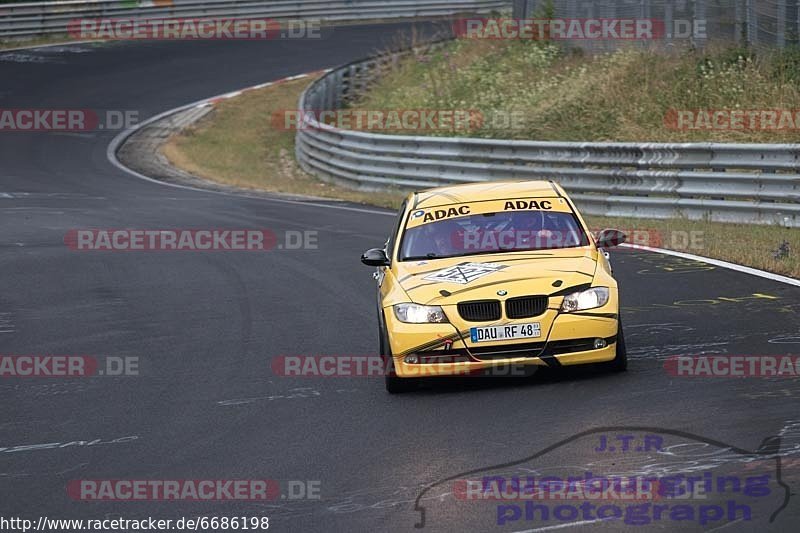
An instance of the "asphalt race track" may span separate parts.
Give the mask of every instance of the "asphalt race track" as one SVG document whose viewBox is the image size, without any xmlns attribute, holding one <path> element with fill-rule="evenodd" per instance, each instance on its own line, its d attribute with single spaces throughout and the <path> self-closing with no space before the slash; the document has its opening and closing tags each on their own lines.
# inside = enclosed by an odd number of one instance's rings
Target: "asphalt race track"
<svg viewBox="0 0 800 533">
<path fill-rule="evenodd" d="M 274 531 L 413 531 L 421 518 L 414 501 L 421 494 L 427 531 L 515 531 L 567 525 L 563 522 L 520 519 L 497 525 L 497 505 L 457 501 L 447 478 L 523 460 L 526 472 L 586 471 L 606 464 L 593 447 L 575 442 L 524 463 L 537 451 L 596 427 L 643 427 L 628 434 L 687 432 L 693 441 L 651 461 L 632 450 L 611 462 L 630 471 L 664 461 L 747 472 L 752 461 L 731 456 L 726 446 L 755 452 L 768 436 L 781 454 L 781 480 L 793 495 L 800 484 L 800 382 L 794 378 L 717 379 L 673 377 L 663 367 L 673 355 L 800 355 L 800 288 L 665 255 L 621 250 L 612 256 L 621 289 L 630 365 L 626 374 L 602 374 L 591 371 L 540 372 L 531 378 L 462 379 L 429 385 L 414 393 L 390 396 L 379 378 L 286 378 L 272 373 L 270 360 L 281 355 L 374 354 L 378 351 L 374 284 L 370 270 L 358 263 L 362 250 L 383 244 L 394 219 L 382 210 L 333 203 L 287 202 L 166 187 L 128 175 L 108 162 L 105 150 L 117 131 L 78 133 L 2 133 L 0 144 L 0 354 L 47 354 L 139 357 L 140 376 L 77 378 L 0 378 L 0 515 L 30 518 L 171 518 L 207 516 L 269 516 Z M 244 87 L 357 59 L 391 42 L 401 25 L 342 27 L 324 41 L 121 43 L 0 52 L 0 108 L 136 109 L 142 119 L 196 100 Z M 318 231 L 318 250 L 274 250 L 267 253 L 209 252 L 75 252 L 64 245 L 65 234 L 75 228 L 268 228 L 275 232 Z M 76 501 L 67 496 L 67 482 L 78 479 L 259 479 L 319 481 L 322 498 L 266 502 Z M 653 522 L 658 530 L 797 531 L 800 505 L 776 486 L 767 513 L 731 523 Z M 564 529 L 635 530 L 639 527 L 579 520 Z"/>
</svg>

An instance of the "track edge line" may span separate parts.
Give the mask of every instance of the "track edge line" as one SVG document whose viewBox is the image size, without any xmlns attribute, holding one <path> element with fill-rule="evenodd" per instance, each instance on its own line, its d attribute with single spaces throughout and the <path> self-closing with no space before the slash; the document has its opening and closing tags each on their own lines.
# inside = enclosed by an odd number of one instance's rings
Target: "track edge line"
<svg viewBox="0 0 800 533">
<path fill-rule="evenodd" d="M 632 249 L 639 250 L 639 249 L 650 252 L 673 256 L 705 263 L 727 269 L 759 277 L 777 282 L 800 287 L 800 280 L 774 273 L 725 261 L 692 254 L 665 249 L 651 247 L 640 245 L 622 244 L 621 246 Z"/>
<path fill-rule="evenodd" d="M 264 88 L 284 82 L 297 80 L 319 74 L 330 72 L 331 69 L 324 69 L 291 76 L 255 85 L 209 97 L 159 113 L 117 134 L 106 147 L 106 156 L 110 163 L 120 170 L 134 177 L 159 185 L 205 193 L 254 199 L 307 206 L 351 211 L 383 215 L 394 216 L 393 211 L 380 211 L 379 208 L 371 209 L 298 201 L 260 196 L 254 196 L 238 193 L 223 191 L 219 191 L 175 183 L 171 183 L 149 177 L 125 166 L 117 157 L 117 151 L 128 138 L 141 129 L 174 114 L 194 108 L 212 105 L 219 101 L 237 96 L 249 90 Z"/>
</svg>

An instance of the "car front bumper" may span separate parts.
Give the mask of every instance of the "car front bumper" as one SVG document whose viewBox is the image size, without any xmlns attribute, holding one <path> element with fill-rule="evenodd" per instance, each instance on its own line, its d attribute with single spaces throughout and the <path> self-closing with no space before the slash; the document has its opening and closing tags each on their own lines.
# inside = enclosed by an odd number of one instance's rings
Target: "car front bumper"
<svg viewBox="0 0 800 533">
<path fill-rule="evenodd" d="M 395 372 L 398 377 L 407 378 L 433 376 L 458 376 L 481 375 L 497 375 L 521 376 L 539 366 L 556 367 L 609 362 L 616 357 L 619 323 L 617 314 L 601 308 L 595 312 L 564 314 L 552 311 L 550 316 L 544 316 L 533 320 L 541 320 L 546 337 L 529 342 L 523 341 L 504 341 L 497 343 L 475 344 L 470 341 L 468 324 L 405 324 L 386 314 Z M 500 325 L 519 323 L 521 321 L 507 321 Z"/>
</svg>

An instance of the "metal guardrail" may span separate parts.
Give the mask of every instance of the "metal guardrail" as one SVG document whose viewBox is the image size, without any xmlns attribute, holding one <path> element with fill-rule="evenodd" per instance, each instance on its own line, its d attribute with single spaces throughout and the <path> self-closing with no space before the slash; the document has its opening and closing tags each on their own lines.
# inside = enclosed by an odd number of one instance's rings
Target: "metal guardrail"
<svg viewBox="0 0 800 533">
<path fill-rule="evenodd" d="M 483 12 L 508 8 L 510 4 L 508 0 L 341 0 L 337 1 L 307 0 L 171 0 L 141 2 L 133 0 L 68 0 L 51 2 L 10 4 L 0 4 L 0 38 L 41 36 L 49 34 L 66 34 L 70 21 L 82 18 L 110 18 L 132 20 L 175 18 L 263 18 L 282 19 L 359 20 L 444 16 L 466 11 Z"/>
<path fill-rule="evenodd" d="M 450 184 L 498 180 L 554 179 L 567 189 L 584 213 L 597 215 L 656 218 L 681 217 L 743 223 L 772 224 L 800 227 L 800 145 L 693 143 L 689 144 L 548 142 L 386 135 L 339 129 L 316 121 L 314 113 L 306 113 L 296 137 L 296 157 L 304 169 L 322 179 L 365 190 L 422 189 Z M 405 51 L 357 62 L 335 69 L 309 86 L 301 97 L 298 109 L 309 111 L 339 109 L 360 96 L 382 72 L 396 62 Z"/>
</svg>

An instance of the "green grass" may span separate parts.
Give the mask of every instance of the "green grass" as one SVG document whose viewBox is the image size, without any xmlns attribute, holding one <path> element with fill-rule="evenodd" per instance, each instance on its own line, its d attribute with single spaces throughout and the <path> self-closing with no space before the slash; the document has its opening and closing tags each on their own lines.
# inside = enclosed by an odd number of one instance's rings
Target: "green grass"
<svg viewBox="0 0 800 533">
<path fill-rule="evenodd" d="M 309 80 L 299 80 L 245 93 L 239 97 L 225 100 L 217 104 L 214 111 L 194 126 L 173 137 L 163 146 L 162 151 L 172 164 L 198 176 L 239 187 L 291 194 L 340 199 L 394 208 L 399 206 L 401 200 L 398 194 L 358 192 L 335 186 L 315 179 L 301 170 L 294 158 L 294 131 L 273 128 L 271 120 L 273 113 L 296 108 L 300 93 L 308 84 Z"/>
<path fill-rule="evenodd" d="M 512 41 L 459 40 L 433 52 L 418 52 L 382 79 L 356 107 L 363 109 L 474 109 L 491 118 L 495 112 L 513 112 L 520 118 L 516 128 L 490 126 L 471 131 L 459 131 L 455 135 L 550 141 L 755 142 L 800 142 L 800 125 L 792 131 L 739 131 L 723 130 L 679 131 L 665 126 L 665 119 L 671 109 L 800 109 L 800 51 L 790 49 L 756 57 L 745 49 L 725 49 L 704 53 L 686 50 L 666 55 L 654 51 L 631 48 L 612 54 L 588 56 L 543 42 Z"/>
<path fill-rule="evenodd" d="M 0 39 L 0 50 L 22 48 L 27 48 L 44 45 L 74 43 L 75 41 L 70 39 L 69 35 L 65 34 L 57 34 L 53 35 L 50 35 L 34 37 L 27 37 Z"/>
<path fill-rule="evenodd" d="M 791 277 L 800 278 L 800 258 L 797 253 L 800 248 L 800 231 L 795 229 L 771 226 L 760 226 L 674 219 L 659 220 L 586 216 L 586 222 L 594 231 L 609 228 L 623 229 L 634 244 L 647 245 L 647 239 L 652 247 L 669 249 L 701 256 L 718 259 Z M 784 241 L 789 243 L 789 256 L 779 259 L 775 258 L 774 254 Z"/>
</svg>

